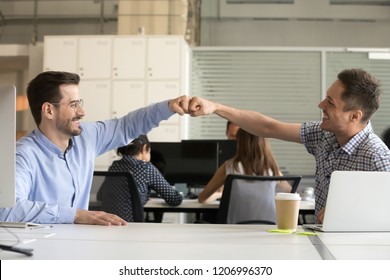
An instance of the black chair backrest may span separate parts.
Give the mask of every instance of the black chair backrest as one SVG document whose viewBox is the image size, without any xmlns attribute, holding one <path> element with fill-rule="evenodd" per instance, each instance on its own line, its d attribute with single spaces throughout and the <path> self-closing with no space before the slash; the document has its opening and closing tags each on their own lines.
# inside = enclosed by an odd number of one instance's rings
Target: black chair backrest
<svg viewBox="0 0 390 280">
<path fill-rule="evenodd" d="M 115 214 L 129 222 L 144 222 L 144 209 L 138 191 L 137 185 L 131 172 L 129 171 L 125 172 L 107 171 L 94 171 L 94 176 L 101 176 L 105 178 L 98 192 L 98 200 L 101 200 L 102 204 L 102 210 L 110 213 Z"/>
<path fill-rule="evenodd" d="M 278 181 L 288 181 L 292 187 L 291 192 L 294 193 L 296 192 L 302 176 L 296 176 L 292 175 L 288 176 L 253 176 L 233 174 L 229 174 L 226 178 L 223 193 L 221 198 L 217 222 L 224 224 L 229 223 L 246 224 L 250 223 L 265 224 L 275 224 L 276 220 L 274 196 L 275 198 L 276 185 Z"/>
</svg>

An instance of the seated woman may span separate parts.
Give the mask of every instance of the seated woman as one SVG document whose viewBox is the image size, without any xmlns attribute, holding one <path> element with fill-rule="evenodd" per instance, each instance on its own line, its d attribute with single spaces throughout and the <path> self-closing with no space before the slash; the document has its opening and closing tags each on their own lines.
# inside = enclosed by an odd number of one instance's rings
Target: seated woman
<svg viewBox="0 0 390 280">
<path fill-rule="evenodd" d="M 137 185 L 142 204 L 145 205 L 149 199 L 151 190 L 153 190 L 159 195 L 171 206 L 176 206 L 182 203 L 183 196 L 172 187 L 165 179 L 156 167 L 150 162 L 151 154 L 151 145 L 146 135 L 141 135 L 126 146 L 121 147 L 117 149 L 117 154 L 123 157 L 122 158 L 113 162 L 108 171 L 131 171 Z M 118 191 L 125 188 L 121 188 L 108 183 L 107 178 L 97 193 L 98 200 L 103 200 L 105 196 L 114 196 L 118 197 Z M 113 206 L 118 211 L 118 205 Z M 120 213 L 114 213 L 118 215 Z"/>
<path fill-rule="evenodd" d="M 212 178 L 198 196 L 198 200 L 203 203 L 212 201 L 221 198 L 225 179 L 228 174 L 254 175 L 259 176 L 283 176 L 271 151 L 268 140 L 251 134 L 241 129 L 239 129 L 236 136 L 237 144 L 237 148 L 235 156 L 221 165 L 217 170 Z M 281 181 L 277 183 L 277 187 L 280 191 L 287 192 L 291 192 L 291 185 L 286 181 Z"/>
</svg>

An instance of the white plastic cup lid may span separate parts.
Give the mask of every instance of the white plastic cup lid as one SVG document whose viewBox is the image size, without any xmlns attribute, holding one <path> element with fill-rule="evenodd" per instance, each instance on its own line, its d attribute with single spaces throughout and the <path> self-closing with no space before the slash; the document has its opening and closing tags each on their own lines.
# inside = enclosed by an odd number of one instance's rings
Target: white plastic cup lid
<svg viewBox="0 0 390 280">
<path fill-rule="evenodd" d="M 275 199 L 280 200 L 301 200 L 301 198 L 299 194 L 297 193 L 276 193 Z"/>
</svg>

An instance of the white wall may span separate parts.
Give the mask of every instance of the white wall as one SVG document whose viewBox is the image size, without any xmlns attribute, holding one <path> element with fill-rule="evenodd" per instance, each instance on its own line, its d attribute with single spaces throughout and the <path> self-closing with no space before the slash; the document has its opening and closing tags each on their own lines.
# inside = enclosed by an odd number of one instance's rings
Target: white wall
<svg viewBox="0 0 390 280">
<path fill-rule="evenodd" d="M 294 5 L 278 4 L 247 4 L 227 5 L 224 0 L 217 1 L 202 1 L 201 46 L 263 46 L 328 47 L 382 47 L 386 48 L 390 46 L 390 6 L 379 6 L 329 5 L 329 0 L 295 0 Z"/>
<path fill-rule="evenodd" d="M 226 0 L 203 0 L 201 8 L 201 46 L 286 46 L 351 47 L 390 47 L 390 6 L 356 5 L 329 5 L 329 0 L 295 0 L 293 5 L 283 4 L 226 4 Z M 106 20 L 102 23 L 100 19 L 100 1 L 86 1 L 54 0 L 52 1 L 40 1 L 38 8 L 37 33 L 38 41 L 42 41 L 44 35 L 81 35 L 104 34 L 117 34 L 116 18 L 118 1 L 114 0 L 105 1 L 104 14 Z M 34 11 L 32 1 L 20 1 L 2 0 L 0 4 L 0 8 L 5 17 L 6 26 L 0 27 L 1 32 L 0 43 L 9 43 L 28 44 L 32 42 L 34 35 L 33 17 Z"/>
<path fill-rule="evenodd" d="M 228 20 L 217 21 L 212 20 L 202 21 L 201 46 L 273 46 L 312 47 L 371 47 L 386 48 L 390 47 L 390 22 L 326 22 L 278 21 Z"/>
</svg>

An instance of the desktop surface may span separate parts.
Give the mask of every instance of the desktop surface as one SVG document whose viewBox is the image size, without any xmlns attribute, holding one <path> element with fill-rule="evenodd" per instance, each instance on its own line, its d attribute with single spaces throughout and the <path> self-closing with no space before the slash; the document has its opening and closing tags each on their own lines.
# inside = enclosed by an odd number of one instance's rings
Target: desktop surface
<svg viewBox="0 0 390 280">
<path fill-rule="evenodd" d="M 180 205 L 176 206 L 170 206 L 161 198 L 152 198 L 144 205 L 145 209 L 153 207 L 168 208 L 174 208 L 178 209 L 183 208 L 190 208 L 190 207 L 195 209 L 199 208 L 210 209 L 218 209 L 220 204 L 220 201 L 216 200 L 208 203 L 201 203 L 196 199 L 183 199 L 183 201 Z M 314 201 L 301 201 L 300 204 L 300 210 L 307 210 L 314 211 Z"/>
<path fill-rule="evenodd" d="M 144 206 L 145 211 L 171 212 L 190 212 L 194 213 L 199 212 L 218 212 L 220 201 L 215 201 L 208 203 L 201 203 L 196 199 L 184 199 L 180 205 L 176 206 L 171 206 L 166 203 L 163 198 L 151 198 Z M 314 201 L 301 201 L 300 206 L 300 212 L 307 214 L 314 214 Z M 96 200 L 96 196 L 94 199 L 91 195 L 90 206 L 90 210 L 100 210 L 101 202 Z"/>
<path fill-rule="evenodd" d="M 19 247 L 35 249 L 32 257 L 5 251 L 0 251 L 0 259 L 74 260 L 82 259 L 95 260 L 157 260 L 293 260 L 314 260 L 329 259 L 352 260 L 390 260 L 390 233 L 379 232 L 375 233 L 318 233 L 314 236 L 267 232 L 271 229 L 275 229 L 274 225 L 229 225 L 207 224 L 168 224 L 146 223 L 131 223 L 126 226 L 118 227 L 113 226 L 109 227 L 101 226 L 65 224 L 55 224 L 48 228 L 31 230 L 27 229 L 16 229 L 15 233 L 21 236 L 23 240 L 36 240 Z M 6 233 L 2 232 L 0 238 L 7 238 Z M 298 231 L 302 231 L 302 227 L 298 227 Z"/>
<path fill-rule="evenodd" d="M 259 259 L 322 259 L 306 236 L 273 234 L 266 231 L 273 226 L 249 225 L 223 225 L 201 224 L 166 224 L 144 223 L 131 223 L 127 226 L 114 227 L 62 224 L 53 226 L 51 230 L 57 234 L 48 238 L 38 237 L 36 241 L 21 246 L 34 249 L 34 255 L 30 257 L 7 252 L 0 252 L 0 259 L 19 259 L 66 260 L 83 259 L 96 260 L 100 259 L 113 260 L 129 259 L 138 260 L 174 260 L 179 259 L 186 260 L 195 260 L 230 259 L 234 260 Z"/>
</svg>

